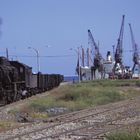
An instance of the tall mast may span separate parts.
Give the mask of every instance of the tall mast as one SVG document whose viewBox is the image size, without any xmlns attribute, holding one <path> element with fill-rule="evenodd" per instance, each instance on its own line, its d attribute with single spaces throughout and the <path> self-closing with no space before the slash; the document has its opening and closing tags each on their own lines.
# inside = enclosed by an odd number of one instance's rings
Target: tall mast
<svg viewBox="0 0 140 140">
<path fill-rule="evenodd" d="M 132 73 L 134 73 L 135 66 L 138 65 L 139 69 L 139 74 L 140 72 L 140 65 L 139 58 L 140 60 L 139 55 L 138 47 L 135 41 L 134 36 L 131 25 L 129 22 L 130 31 L 131 37 L 132 46 L 133 52 L 133 60 L 134 64 L 132 69 Z"/>
<path fill-rule="evenodd" d="M 85 64 L 84 63 L 85 59 L 84 61 L 85 56 L 84 53 L 84 48 L 82 46 L 82 66 L 84 67 Z"/>
<path fill-rule="evenodd" d="M 89 40 L 88 44 L 89 44 L 91 48 L 91 52 L 93 57 L 93 60 L 92 60 L 94 63 L 94 67 L 99 68 L 101 61 L 102 57 L 99 51 L 99 48 L 93 37 L 93 36 L 90 30 L 88 30 L 88 36 Z"/>
<path fill-rule="evenodd" d="M 120 63 L 118 64 L 122 65 L 122 60 L 123 46 L 123 39 L 124 27 L 124 23 L 125 15 L 123 15 L 122 18 L 122 20 L 120 32 L 117 44 L 116 48 L 115 57 L 115 63 Z"/>
</svg>

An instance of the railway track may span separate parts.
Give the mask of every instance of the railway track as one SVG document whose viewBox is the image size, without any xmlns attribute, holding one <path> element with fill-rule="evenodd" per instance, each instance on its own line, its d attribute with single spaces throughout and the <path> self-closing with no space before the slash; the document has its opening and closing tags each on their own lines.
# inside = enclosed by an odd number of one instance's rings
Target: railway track
<svg viewBox="0 0 140 140">
<path fill-rule="evenodd" d="M 66 114 L 67 115 L 62 115 L 46 120 L 45 123 L 41 122 L 37 124 L 34 123 L 30 124 L 14 129 L 1 133 L 0 134 L 0 139 L 5 140 L 18 140 L 22 139 L 24 140 L 26 139 L 30 140 L 55 139 L 73 139 L 92 138 L 101 136 L 111 131 L 112 130 L 123 128 L 124 126 L 128 126 L 140 122 L 140 97 L 138 97 L 133 99 L 124 101 L 95 108 L 86 109 L 84 110 Z"/>
</svg>

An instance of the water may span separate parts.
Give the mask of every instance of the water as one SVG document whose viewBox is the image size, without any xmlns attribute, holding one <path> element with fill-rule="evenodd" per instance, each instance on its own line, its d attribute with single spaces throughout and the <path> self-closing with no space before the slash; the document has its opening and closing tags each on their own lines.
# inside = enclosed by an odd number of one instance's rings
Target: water
<svg viewBox="0 0 140 140">
<path fill-rule="evenodd" d="M 78 76 L 64 76 L 64 81 L 71 82 L 76 81 L 74 82 L 78 81 Z"/>
</svg>

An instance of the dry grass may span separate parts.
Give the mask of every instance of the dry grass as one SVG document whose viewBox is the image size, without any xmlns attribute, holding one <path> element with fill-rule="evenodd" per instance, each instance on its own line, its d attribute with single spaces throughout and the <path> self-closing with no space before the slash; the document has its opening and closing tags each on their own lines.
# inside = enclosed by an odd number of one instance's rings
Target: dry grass
<svg viewBox="0 0 140 140">
<path fill-rule="evenodd" d="M 17 108 L 12 109 L 16 112 L 23 112 L 27 113 L 34 118 L 44 116 L 39 113 L 45 114 L 44 113 L 46 114 L 48 109 L 55 108 L 66 108 L 70 111 L 73 111 L 82 109 L 87 108 L 92 106 L 96 106 L 106 104 L 111 102 L 115 102 L 126 99 L 131 98 L 131 97 L 140 95 L 140 89 L 139 84 L 140 82 L 137 80 L 98 80 L 96 81 L 86 82 L 68 85 L 64 85 L 57 88 L 49 92 L 49 95 L 43 96 L 41 95 L 31 99 L 20 107 L 21 108 L 15 109 Z M 48 113 L 45 117 L 46 117 L 50 116 L 49 115 Z"/>
<path fill-rule="evenodd" d="M 65 107 L 69 109 L 70 111 L 83 109 L 88 107 L 106 104 L 112 102 L 114 102 L 122 100 L 135 96 L 140 95 L 139 90 L 140 92 L 140 89 L 138 85 L 139 81 L 137 80 L 96 80 L 98 81 L 85 82 L 76 84 L 61 86 L 59 88 L 55 89 L 50 92 L 49 96 L 44 97 L 39 99 L 35 99 L 30 102 L 28 108 L 30 108 L 32 110 L 39 112 L 44 112 L 48 109 L 50 108 L 61 107 Z"/>
<path fill-rule="evenodd" d="M 132 128 L 128 130 L 123 130 L 112 133 L 106 136 L 106 140 L 140 140 L 140 128 Z"/>
<path fill-rule="evenodd" d="M 15 122 L 11 121 L 0 121 L 0 131 L 3 131 L 10 128 L 14 125 L 15 125 Z"/>
</svg>

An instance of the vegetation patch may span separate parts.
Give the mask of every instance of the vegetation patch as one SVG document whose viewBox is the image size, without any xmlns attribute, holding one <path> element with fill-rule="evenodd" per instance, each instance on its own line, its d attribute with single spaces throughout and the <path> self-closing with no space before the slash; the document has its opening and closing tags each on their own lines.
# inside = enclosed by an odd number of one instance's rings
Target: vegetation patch
<svg viewBox="0 0 140 140">
<path fill-rule="evenodd" d="M 46 96 L 41 97 L 32 99 L 19 110 L 21 112 L 27 112 L 31 117 L 36 118 L 44 118 L 44 114 L 45 114 L 45 118 L 50 117 L 48 116 L 56 115 L 72 111 L 84 109 L 89 107 L 107 104 L 112 102 L 116 102 L 122 100 L 130 98 L 135 96 L 140 95 L 139 85 L 139 81 L 137 80 L 95 80 L 97 81 L 92 81 L 72 84 L 66 85 L 61 86 L 49 92 L 50 94 Z"/>
<path fill-rule="evenodd" d="M 109 140 L 140 140 L 140 128 L 136 128 L 138 129 L 128 130 L 122 130 L 121 132 L 119 131 L 120 132 L 115 132 L 106 136 L 106 139 Z"/>
<path fill-rule="evenodd" d="M 1 131 L 5 130 L 13 126 L 14 122 L 10 121 L 0 121 L 0 131 Z"/>
<path fill-rule="evenodd" d="M 48 114 L 46 113 L 34 112 L 33 111 L 30 115 L 32 118 L 37 119 L 44 119 L 48 118 Z"/>
<path fill-rule="evenodd" d="M 139 80 L 135 82 L 135 85 L 139 87 L 140 87 L 140 80 Z"/>
</svg>

